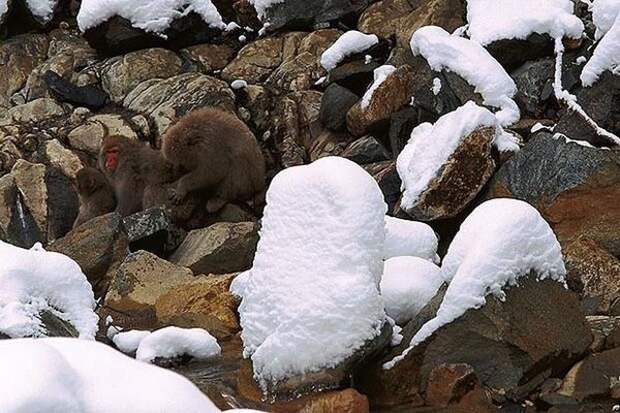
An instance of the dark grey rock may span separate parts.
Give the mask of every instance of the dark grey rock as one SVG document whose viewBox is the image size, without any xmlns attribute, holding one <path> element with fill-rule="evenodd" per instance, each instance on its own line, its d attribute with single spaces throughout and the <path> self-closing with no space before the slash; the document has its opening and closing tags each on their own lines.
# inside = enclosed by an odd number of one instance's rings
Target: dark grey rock
<svg viewBox="0 0 620 413">
<path fill-rule="evenodd" d="M 146 250 L 157 255 L 165 255 L 173 251 L 181 242 L 185 236 L 185 232 L 176 227 L 171 220 L 169 215 L 163 207 L 157 207 L 141 211 L 126 217 L 123 220 L 123 225 L 126 231 L 129 242 L 130 251 Z"/>
<path fill-rule="evenodd" d="M 376 162 L 386 161 L 390 159 L 390 154 L 387 150 L 377 139 L 372 136 L 366 136 L 356 140 L 346 147 L 341 156 L 361 165 Z"/>
<path fill-rule="evenodd" d="M 284 28 L 311 28 L 316 25 L 340 19 L 349 16 L 353 17 L 352 22 L 356 22 L 355 13 L 361 10 L 371 2 L 368 0 L 289 0 L 287 1 L 274 3 L 266 12 L 263 21 L 269 24 L 269 29 L 274 30 Z"/>
<path fill-rule="evenodd" d="M 517 92 L 515 99 L 522 112 L 522 116 L 530 115 L 539 118 L 544 116 L 545 110 L 545 104 L 549 99 L 553 97 L 553 82 L 555 67 L 555 63 L 553 57 L 539 60 L 526 63 L 511 73 L 517 87 Z"/>
<path fill-rule="evenodd" d="M 342 131 L 346 129 L 346 115 L 349 110 L 359 99 L 358 95 L 343 87 L 335 83 L 331 83 L 326 89 L 321 99 L 321 106 L 319 116 L 320 121 L 325 127 L 334 131 Z"/>
</svg>

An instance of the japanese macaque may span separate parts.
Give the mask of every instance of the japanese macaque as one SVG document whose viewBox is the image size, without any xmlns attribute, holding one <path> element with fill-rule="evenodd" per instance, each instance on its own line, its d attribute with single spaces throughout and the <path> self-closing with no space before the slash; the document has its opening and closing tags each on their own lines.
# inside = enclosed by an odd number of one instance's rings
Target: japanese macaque
<svg viewBox="0 0 620 413">
<path fill-rule="evenodd" d="M 248 127 L 234 115 L 216 108 L 206 108 L 192 111 L 167 130 L 163 138 L 162 151 L 164 158 L 176 167 L 182 168 L 186 172 L 173 186 L 172 200 L 177 203 L 184 199 L 188 193 L 198 191 L 208 197 L 207 208 L 208 212 L 216 212 L 229 202 L 255 200 L 261 198 L 265 185 L 265 165 L 262 153 L 254 136 Z"/>
<path fill-rule="evenodd" d="M 78 215 L 74 223 L 73 228 L 77 227 L 83 223 L 91 219 L 108 213 L 114 211 L 116 204 L 113 190 L 104 176 L 99 170 L 89 167 L 79 170 L 76 176 L 76 181 L 80 205 Z"/>
</svg>

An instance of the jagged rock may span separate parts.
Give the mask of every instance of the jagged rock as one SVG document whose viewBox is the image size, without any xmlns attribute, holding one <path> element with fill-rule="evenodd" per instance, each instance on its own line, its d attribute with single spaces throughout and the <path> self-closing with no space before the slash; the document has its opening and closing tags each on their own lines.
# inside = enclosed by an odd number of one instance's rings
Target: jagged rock
<svg viewBox="0 0 620 413">
<path fill-rule="evenodd" d="M 108 95 L 97 87 L 91 85 L 81 86 L 77 86 L 52 71 L 48 71 L 42 76 L 45 83 L 51 92 L 58 100 L 80 106 L 86 107 L 92 109 L 100 109 L 108 102 Z"/>
<path fill-rule="evenodd" d="M 188 61 L 193 63 L 201 73 L 210 74 L 216 71 L 222 71 L 232 60 L 236 54 L 235 50 L 227 45 L 207 44 L 198 45 L 192 46 L 185 49 L 181 50 L 181 55 Z"/>
<path fill-rule="evenodd" d="M 113 59 L 104 63 L 104 67 L 101 73 L 101 83 L 103 88 L 109 95 L 112 101 L 116 103 L 122 103 L 126 96 L 137 86 L 144 81 L 152 79 L 165 79 L 180 74 L 181 72 L 182 61 L 175 53 L 169 50 L 160 48 L 154 48 L 136 51 Z"/>
<path fill-rule="evenodd" d="M 274 3 L 266 9 L 264 15 L 259 14 L 259 18 L 268 25 L 269 30 L 276 30 L 284 27 L 291 28 L 308 28 L 319 24 L 337 20 L 362 10 L 370 1 L 368 0 L 290 0 L 285 2 L 280 2 Z"/>
<path fill-rule="evenodd" d="M 325 127 L 334 131 L 341 131 L 345 129 L 346 125 L 346 115 L 350 108 L 358 102 L 359 98 L 356 94 L 336 83 L 331 83 L 326 89 L 322 97 L 319 117 L 321 122 Z"/>
<path fill-rule="evenodd" d="M 240 50 L 235 58 L 222 71 L 222 79 L 231 82 L 238 79 L 242 79 L 251 84 L 259 83 L 265 80 L 282 62 L 283 45 L 284 39 L 281 37 L 266 37 L 255 41 L 247 45 Z"/>
<path fill-rule="evenodd" d="M 126 329 L 152 329 L 158 325 L 155 310 L 155 304 L 159 298 L 178 286 L 189 283 L 193 280 L 192 270 L 173 264 L 145 251 L 139 251 L 129 255 L 119 267 L 111 282 L 104 301 L 104 305 L 100 312 L 100 318 L 105 319 L 107 315 L 111 315 L 116 325 Z"/>
<path fill-rule="evenodd" d="M 132 127 L 131 123 L 121 116 L 113 114 L 102 114 L 88 117 L 85 121 L 79 121 L 80 125 L 69 132 L 67 138 L 72 148 L 86 152 L 92 155 L 97 155 L 102 142 L 105 137 L 113 135 L 118 135 L 138 140 L 138 136 Z"/>
<path fill-rule="evenodd" d="M 55 118 L 60 117 L 66 114 L 65 108 L 51 98 L 41 98 L 30 102 L 16 106 L 11 108 L 3 114 L 0 114 L 0 126 L 5 125 L 9 125 L 13 123 L 36 123 Z"/>
<path fill-rule="evenodd" d="M 617 224 L 620 217 L 620 206 L 616 200 L 620 198 L 620 188 L 617 184 L 620 178 L 620 156 L 617 152 L 586 147 L 572 143 L 568 143 L 563 139 L 554 139 L 550 133 L 539 132 L 515 155 L 498 170 L 490 186 L 489 197 L 511 197 L 524 200 L 536 207 L 551 226 L 562 245 L 566 246 L 571 241 L 583 234 L 592 231 L 606 237 L 609 242 L 618 244 L 617 237 Z"/>
<path fill-rule="evenodd" d="M 555 67 L 554 59 L 550 58 L 527 62 L 512 73 L 512 77 L 517 87 L 517 92 L 515 96 L 515 100 L 519 106 L 523 116 L 528 115 L 538 118 L 545 116 L 546 103 L 549 99 L 554 97 L 553 86 L 553 82 Z"/>
<path fill-rule="evenodd" d="M 507 289 L 505 301 L 489 295 L 485 305 L 481 308 L 468 310 L 463 316 L 440 328 L 423 342 L 414 347 L 403 360 L 397 363 L 392 369 L 384 370 L 382 364 L 407 348 L 411 338 L 423 323 L 434 316 L 441 295 L 436 296 L 403 330 L 404 340 L 385 357 L 362 369 L 356 377 L 356 387 L 368 396 L 373 406 L 390 406 L 408 404 L 412 407 L 424 404 L 423 396 L 432 370 L 442 364 L 466 363 L 473 367 L 483 387 L 489 389 L 498 400 L 512 399 L 519 400 L 551 375 L 555 376 L 565 371 L 586 352 L 592 340 L 591 334 L 579 305 L 577 297 L 560 283 L 550 280 L 538 281 L 533 277 L 526 277 L 518 286 Z"/>
<path fill-rule="evenodd" d="M 399 20 L 396 34 L 398 45 L 402 47 L 409 47 L 410 38 L 416 30 L 424 26 L 432 25 L 442 27 L 448 32 L 452 32 L 458 28 L 466 25 L 466 9 L 464 0 L 431 0 L 422 3 L 410 13 Z"/>
<path fill-rule="evenodd" d="M 463 210 L 477 195 L 491 177 L 495 168 L 495 162 L 492 156 L 492 144 L 495 133 L 494 128 L 479 128 L 463 139 L 456 150 L 448 159 L 438 174 L 421 194 L 415 204 L 408 208 L 402 208 L 406 213 L 415 219 L 427 221 L 436 219 L 453 217 Z"/>
<path fill-rule="evenodd" d="M 566 375 L 558 392 L 559 395 L 572 399 L 577 402 L 581 402 L 585 400 L 605 397 L 620 398 L 620 352 L 620 347 L 600 353 L 590 355 L 575 365 Z"/>
<path fill-rule="evenodd" d="M 364 165 L 364 169 L 376 180 L 383 194 L 388 207 L 388 211 L 393 211 L 400 197 L 401 180 L 397 172 L 395 161 L 385 161 Z"/>
<path fill-rule="evenodd" d="M 119 214 L 111 213 L 91 220 L 74 229 L 62 238 L 58 239 L 51 244 L 49 249 L 67 255 L 79 264 L 82 270 L 93 287 L 96 297 L 102 297 L 105 293 L 111 280 L 115 275 L 118 268 L 128 254 L 129 242 Z"/>
<path fill-rule="evenodd" d="M 606 350 L 620 347 L 620 316 L 587 316 L 586 319 L 591 329 L 593 336 L 593 341 L 590 347 L 591 352 L 597 353 Z"/>
<path fill-rule="evenodd" d="M 0 61 L 5 68 L 11 68 L 11 70 L 4 70 L 0 71 L 0 108 L 6 108 L 10 107 L 10 99 L 12 95 L 20 90 L 25 84 L 32 70 L 44 61 L 47 57 L 47 52 L 49 44 L 48 39 L 45 35 L 39 34 L 28 34 L 19 36 L 0 42 Z"/>
<path fill-rule="evenodd" d="M 138 212 L 124 218 L 123 223 L 127 234 L 131 251 L 144 250 L 160 255 L 165 255 L 178 247 L 184 237 L 185 233 L 174 225 L 164 208 L 158 207 Z"/>
<path fill-rule="evenodd" d="M 77 155 L 76 155 L 71 151 L 63 146 L 58 140 L 54 139 L 55 140 L 46 141 L 43 148 L 45 157 L 51 166 L 57 168 L 66 176 L 74 180 L 78 171 L 83 168 L 82 162 Z"/>
<path fill-rule="evenodd" d="M 251 267 L 258 240 L 258 225 L 252 221 L 242 223 L 218 223 L 206 228 L 191 231 L 175 252 L 170 258 L 173 263 L 190 268 L 196 274 L 230 273 L 245 270 Z"/>
<path fill-rule="evenodd" d="M 358 139 L 353 142 L 342 152 L 341 156 L 351 160 L 361 165 L 376 162 L 386 161 L 390 159 L 390 155 L 386 148 L 375 138 L 371 136 L 367 136 Z"/>
<path fill-rule="evenodd" d="M 157 134 L 161 136 L 169 126 L 182 116 L 196 108 L 207 106 L 216 106 L 234 113 L 234 94 L 226 83 L 218 79 L 198 73 L 184 73 L 167 79 L 154 79 L 143 82 L 127 95 L 122 105 L 126 108 L 149 116 L 153 120 Z"/>
<path fill-rule="evenodd" d="M 205 329 L 219 340 L 227 338 L 237 333 L 240 329 L 237 313 L 237 300 L 229 291 L 230 284 L 236 274 L 228 274 L 226 275 L 211 275 L 198 277 L 190 283 L 181 285 L 160 296 L 155 304 L 156 318 L 161 325 L 172 325 L 189 328 L 197 327 Z"/>
<path fill-rule="evenodd" d="M 401 18 L 410 14 L 414 8 L 411 1 L 407 0 L 384 0 L 370 5 L 361 15 L 358 21 L 358 30 L 367 33 L 373 33 L 383 38 L 388 38 L 396 33 L 399 27 Z"/>
</svg>

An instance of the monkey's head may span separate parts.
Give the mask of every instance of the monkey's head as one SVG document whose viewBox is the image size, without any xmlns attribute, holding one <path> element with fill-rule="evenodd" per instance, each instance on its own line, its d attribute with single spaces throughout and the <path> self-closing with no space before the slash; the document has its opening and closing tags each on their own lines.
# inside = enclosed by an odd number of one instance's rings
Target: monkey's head
<svg viewBox="0 0 620 413">
<path fill-rule="evenodd" d="M 80 170 L 76 175 L 76 181 L 78 193 L 81 195 L 89 195 L 93 193 L 100 188 L 106 185 L 106 180 L 102 173 L 98 170 L 94 168 L 89 167 L 85 167 Z"/>
<path fill-rule="evenodd" d="M 105 138 L 100 149 L 98 162 L 100 169 L 110 176 L 115 173 L 119 163 L 119 157 L 131 143 L 130 139 L 122 136 L 113 135 Z"/>
</svg>

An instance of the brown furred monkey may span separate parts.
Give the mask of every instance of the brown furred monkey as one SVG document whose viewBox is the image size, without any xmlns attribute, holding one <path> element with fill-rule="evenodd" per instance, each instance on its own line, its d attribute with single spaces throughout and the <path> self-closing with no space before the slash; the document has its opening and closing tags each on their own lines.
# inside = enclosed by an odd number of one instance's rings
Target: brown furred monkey
<svg viewBox="0 0 620 413">
<path fill-rule="evenodd" d="M 91 219 L 108 213 L 114 211 L 116 204 L 113 190 L 104 176 L 99 170 L 89 167 L 85 167 L 78 171 L 76 175 L 76 184 L 80 203 L 79 212 L 73 226 L 75 228 Z"/>
<path fill-rule="evenodd" d="M 208 212 L 215 212 L 231 201 L 248 201 L 260 197 L 265 187 L 265 164 L 263 156 L 256 139 L 248 127 L 234 115 L 216 108 L 204 108 L 195 110 L 183 117 L 174 125 L 169 128 L 163 137 L 162 152 L 165 159 L 176 167 L 181 167 L 187 172 L 174 185 L 173 201 L 177 203 L 184 199 L 189 192 L 204 191 L 208 194 L 207 208 Z"/>
</svg>

